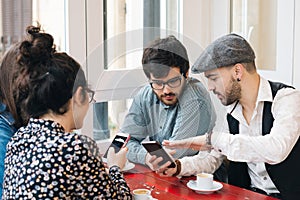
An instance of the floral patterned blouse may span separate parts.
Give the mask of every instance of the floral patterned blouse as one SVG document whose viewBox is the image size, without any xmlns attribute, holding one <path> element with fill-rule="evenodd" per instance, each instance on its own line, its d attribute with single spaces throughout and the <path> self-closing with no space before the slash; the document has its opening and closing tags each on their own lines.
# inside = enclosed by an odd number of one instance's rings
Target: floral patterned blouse
<svg viewBox="0 0 300 200">
<path fill-rule="evenodd" d="M 120 171 L 119 167 L 114 166 L 109 169 L 109 175 L 106 171 L 99 154 L 99 150 L 95 142 L 87 136 L 65 132 L 62 126 L 55 122 L 47 120 L 37 119 L 30 119 L 28 125 L 19 129 L 14 135 L 7 146 L 7 152 L 5 160 L 5 170 L 2 199 L 123 199 L 132 199 L 130 190 L 124 179 L 123 175 Z"/>
</svg>

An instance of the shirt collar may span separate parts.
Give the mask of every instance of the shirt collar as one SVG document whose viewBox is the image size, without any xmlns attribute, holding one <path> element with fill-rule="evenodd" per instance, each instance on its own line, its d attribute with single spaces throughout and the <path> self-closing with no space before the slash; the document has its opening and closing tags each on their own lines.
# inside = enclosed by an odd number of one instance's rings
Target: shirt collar
<svg viewBox="0 0 300 200">
<path fill-rule="evenodd" d="M 268 81 L 262 77 L 260 77 L 260 82 L 258 95 L 257 100 L 257 102 L 266 101 L 272 102 L 273 101 L 272 90 L 271 92 L 271 87 Z"/>
</svg>

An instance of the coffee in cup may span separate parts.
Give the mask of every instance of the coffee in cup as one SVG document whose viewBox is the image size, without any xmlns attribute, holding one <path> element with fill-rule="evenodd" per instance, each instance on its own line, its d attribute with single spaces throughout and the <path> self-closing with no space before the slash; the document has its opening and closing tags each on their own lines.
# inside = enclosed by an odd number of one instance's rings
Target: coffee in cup
<svg viewBox="0 0 300 200">
<path fill-rule="evenodd" d="M 213 185 L 213 174 L 205 173 L 201 173 L 197 174 L 197 188 L 205 190 L 205 189 L 207 190 L 212 189 Z"/>
<path fill-rule="evenodd" d="M 152 199 L 151 196 L 151 191 L 147 189 L 136 189 L 134 190 L 133 191 L 133 195 L 135 200 L 147 200 Z"/>
</svg>

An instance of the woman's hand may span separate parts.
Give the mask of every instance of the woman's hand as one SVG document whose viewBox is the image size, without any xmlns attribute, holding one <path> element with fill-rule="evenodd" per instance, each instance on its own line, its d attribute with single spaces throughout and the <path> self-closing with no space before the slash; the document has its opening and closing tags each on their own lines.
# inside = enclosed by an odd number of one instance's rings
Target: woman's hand
<svg viewBox="0 0 300 200">
<path fill-rule="evenodd" d="M 115 165 L 119 167 L 121 168 L 119 169 L 123 169 L 127 161 L 126 155 L 128 150 L 128 148 L 127 147 L 121 148 L 119 152 L 117 153 L 115 153 L 115 151 L 113 147 L 110 147 L 108 151 L 107 158 L 107 164 L 109 168 Z"/>
<path fill-rule="evenodd" d="M 189 148 L 195 150 L 206 150 L 206 135 L 200 135 L 202 136 L 198 136 L 184 139 L 180 140 L 171 141 L 167 140 L 164 140 L 162 143 L 165 147 L 170 148 Z"/>
</svg>

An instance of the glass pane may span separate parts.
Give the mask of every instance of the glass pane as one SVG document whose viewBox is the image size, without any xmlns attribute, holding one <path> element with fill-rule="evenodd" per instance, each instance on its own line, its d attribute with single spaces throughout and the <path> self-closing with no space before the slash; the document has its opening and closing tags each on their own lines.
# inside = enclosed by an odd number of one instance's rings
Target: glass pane
<svg viewBox="0 0 300 200">
<path fill-rule="evenodd" d="M 115 134 L 119 132 L 120 127 L 123 123 L 123 121 L 128 110 L 132 100 L 128 99 L 129 100 L 114 100 L 116 101 L 103 102 L 95 103 L 93 109 L 94 109 L 93 124 L 93 129 L 94 139 L 97 140 L 101 140 L 109 138 L 111 138 L 116 135 Z"/>
<path fill-rule="evenodd" d="M 178 0 L 150 0 L 152 1 L 144 0 L 145 1 L 137 0 L 104 0 L 104 34 L 106 53 L 105 57 L 106 57 L 105 69 L 117 69 L 128 68 L 126 69 L 141 67 L 140 61 L 141 61 L 143 45 L 154 39 L 162 34 L 167 34 L 171 31 L 174 32 L 178 32 L 179 23 Z M 136 43 L 133 46 L 132 43 Z"/>
<path fill-rule="evenodd" d="M 11 44 L 15 43 L 21 40 L 25 34 L 25 30 L 27 26 L 37 22 L 41 25 L 43 30 L 53 35 L 56 46 L 59 51 L 65 51 L 66 47 L 65 30 L 65 0 L 33 0 L 11 1 L 5 1 L 1 0 L 0 3 L 1 13 L 0 17 L 1 51 L 1 56 L 9 48 Z"/>
<path fill-rule="evenodd" d="M 66 37 L 65 39 L 66 34 L 65 5 L 65 0 L 32 0 L 32 4 L 33 8 L 32 13 L 33 22 L 37 21 L 42 25 L 42 29 L 46 32 L 51 34 L 54 38 L 54 42 L 58 51 L 66 51 Z"/>
<path fill-rule="evenodd" d="M 256 53 L 256 64 L 258 69 L 269 70 L 276 70 L 276 56 L 277 46 L 276 42 L 277 34 L 277 0 L 250 0 L 231 0 L 231 31 L 239 34 L 246 38 L 254 49 Z"/>
</svg>

